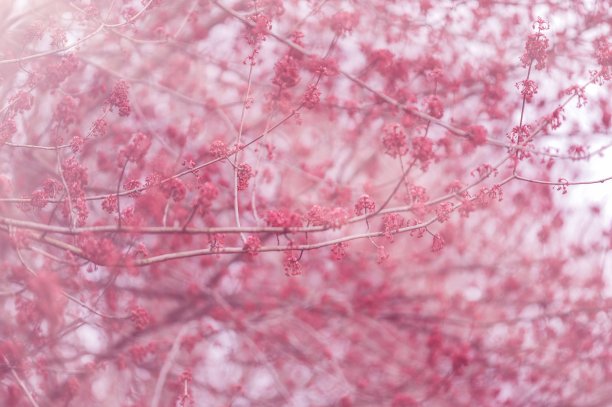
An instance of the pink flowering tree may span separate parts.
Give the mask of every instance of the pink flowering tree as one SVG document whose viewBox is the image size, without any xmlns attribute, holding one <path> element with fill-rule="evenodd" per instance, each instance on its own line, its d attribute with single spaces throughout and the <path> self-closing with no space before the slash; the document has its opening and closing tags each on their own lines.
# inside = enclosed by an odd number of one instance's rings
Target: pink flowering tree
<svg viewBox="0 0 612 407">
<path fill-rule="evenodd" d="M 0 307 L 0 404 L 8 406 L 458 406 L 607 405 L 612 397 L 611 272 L 612 224 L 604 206 L 586 199 L 610 187 L 610 165 L 602 166 L 610 144 L 610 2 L 515 1 L 167 0 L 0 1 L 2 36 L 0 51 Z"/>
</svg>

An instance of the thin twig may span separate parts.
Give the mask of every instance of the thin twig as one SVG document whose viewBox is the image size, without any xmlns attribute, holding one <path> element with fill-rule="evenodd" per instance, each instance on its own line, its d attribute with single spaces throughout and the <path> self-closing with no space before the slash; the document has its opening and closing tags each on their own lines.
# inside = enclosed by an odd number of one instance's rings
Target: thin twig
<svg viewBox="0 0 612 407">
<path fill-rule="evenodd" d="M 189 323 L 185 323 L 180 329 L 176 336 L 161 368 L 157 379 L 151 404 L 152 407 L 158 407 L 160 402 L 163 388 L 172 365 L 179 354 L 181 342 L 182 339 L 187 332 L 189 327 Z"/>
<path fill-rule="evenodd" d="M 35 407 L 39 407 L 39 405 L 27 387 L 25 383 L 21 379 L 17 373 L 15 369 L 11 364 L 7 357 L 3 353 L 2 357 L 6 365 L 11 371 L 13 377 L 28 399 L 31 405 Z"/>
</svg>

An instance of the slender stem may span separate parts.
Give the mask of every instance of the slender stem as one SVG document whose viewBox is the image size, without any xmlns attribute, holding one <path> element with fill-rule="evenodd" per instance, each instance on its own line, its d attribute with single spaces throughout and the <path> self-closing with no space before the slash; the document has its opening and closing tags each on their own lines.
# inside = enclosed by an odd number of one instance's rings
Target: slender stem
<svg viewBox="0 0 612 407">
<path fill-rule="evenodd" d="M 157 379 L 151 404 L 152 407 L 158 407 L 160 403 L 163 388 L 166 381 L 172 365 L 178 356 L 180 349 L 181 342 L 189 327 L 189 323 L 183 325 L 175 337 L 172 346 L 165 359 L 164 363 L 161 368 Z"/>
<path fill-rule="evenodd" d="M 238 187 L 238 176 L 239 166 L 238 161 L 240 150 L 239 149 L 243 132 L 246 113 L 252 82 L 252 77 L 254 62 L 249 62 L 249 70 L 247 84 L 247 89 L 244 98 L 241 113 L 238 133 L 236 140 L 236 151 L 234 155 L 234 213 L 236 224 L 240 228 L 239 200 Z M 245 235 L 241 233 L 240 236 L 244 244 L 246 244 L 246 239 Z"/>
<path fill-rule="evenodd" d="M 121 211 L 120 202 L 120 191 L 121 183 L 123 179 L 128 162 L 127 157 L 126 160 L 122 168 L 119 179 L 117 183 L 116 192 L 117 205 L 118 217 L 118 229 L 120 230 L 122 227 Z"/>
<path fill-rule="evenodd" d="M 12 365 L 8 358 L 3 353 L 2 357 L 6 365 L 10 370 L 13 377 L 26 396 L 31 405 L 35 407 L 39 407 L 39 405 L 35 399 L 25 383 L 21 379 Z"/>
<path fill-rule="evenodd" d="M 60 154 L 59 150 L 56 151 L 57 166 L 59 175 L 66 192 L 65 200 L 67 200 L 69 212 L 69 217 L 68 215 L 69 222 L 71 229 L 76 229 L 76 223 L 74 218 L 72 202 L 70 191 L 63 173 L 63 171 L 61 163 Z"/>
<path fill-rule="evenodd" d="M 526 103 L 526 95 L 523 95 L 521 111 L 520 114 L 519 127 L 521 127 L 523 123 L 524 114 Z M 529 81 L 530 75 L 532 68 L 533 63 L 533 59 L 532 59 L 529 65 L 527 75 L 525 81 Z"/>
</svg>

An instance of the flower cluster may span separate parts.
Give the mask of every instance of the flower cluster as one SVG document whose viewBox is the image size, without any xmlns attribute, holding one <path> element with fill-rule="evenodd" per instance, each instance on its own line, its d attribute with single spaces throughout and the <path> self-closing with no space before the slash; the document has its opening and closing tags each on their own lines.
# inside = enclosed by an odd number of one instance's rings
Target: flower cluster
<svg viewBox="0 0 612 407">
<path fill-rule="evenodd" d="M 439 97 L 435 96 L 430 96 L 425 102 L 427 114 L 437 119 L 441 119 L 444 114 L 444 107 Z"/>
<path fill-rule="evenodd" d="M 384 126 L 383 129 L 384 136 L 383 137 L 383 145 L 385 149 L 385 154 L 386 154 L 394 158 L 398 156 L 404 156 L 408 151 L 408 146 L 406 140 L 406 134 L 403 130 L 401 125 L 397 123 L 391 123 Z"/>
<path fill-rule="evenodd" d="M 214 252 L 218 252 L 222 250 L 225 245 L 225 234 L 217 233 L 212 234 L 208 235 L 208 242 L 210 250 Z"/>
<path fill-rule="evenodd" d="M 516 88 L 519 89 L 521 94 L 525 99 L 528 103 L 532 101 L 533 97 L 537 92 L 538 88 L 537 84 L 532 80 L 523 80 L 515 84 Z"/>
<path fill-rule="evenodd" d="M 166 198 L 172 198 L 175 202 L 179 202 L 183 200 L 187 193 L 187 189 L 185 185 L 181 179 L 173 178 L 169 180 L 160 184 L 160 189 L 163 193 Z"/>
<path fill-rule="evenodd" d="M 68 95 L 64 95 L 56 107 L 54 111 L 54 120 L 58 122 L 61 126 L 66 127 L 73 123 L 76 123 L 78 120 L 78 113 L 79 99 L 72 97 Z"/>
<path fill-rule="evenodd" d="M 469 173 L 473 176 L 477 176 L 480 178 L 485 178 L 490 176 L 491 175 L 497 176 L 499 172 L 496 168 L 486 163 L 484 163 L 480 165 L 475 169 Z"/>
<path fill-rule="evenodd" d="M 45 207 L 50 199 L 55 198 L 56 194 L 63 187 L 59 181 L 49 178 L 44 183 L 42 187 L 33 192 L 31 197 L 30 204 L 33 208 L 37 209 L 41 209 Z"/>
<path fill-rule="evenodd" d="M 479 125 L 472 125 L 466 129 L 467 132 L 471 139 L 474 144 L 479 145 L 484 145 L 487 141 L 487 130 L 483 126 Z"/>
<path fill-rule="evenodd" d="M 253 177 L 253 171 L 250 165 L 246 163 L 240 163 L 237 168 L 237 182 L 238 180 L 237 189 L 240 191 L 248 189 L 248 184 L 251 177 Z"/>
<path fill-rule="evenodd" d="M 339 242 L 341 243 L 334 244 L 331 249 L 331 251 L 332 259 L 335 260 L 339 261 L 345 258 L 346 256 L 346 250 L 344 250 L 348 247 L 348 243 L 344 242 Z"/>
<path fill-rule="evenodd" d="M 118 159 L 118 166 L 123 167 L 128 162 L 141 162 L 151 146 L 152 142 L 150 135 L 141 132 L 137 132 L 132 137 L 128 145 L 125 147 L 119 150 Z"/>
<path fill-rule="evenodd" d="M 406 222 L 404 218 L 400 214 L 396 213 L 391 213 L 383 215 L 383 228 L 385 237 L 390 241 L 393 241 L 394 239 L 393 235 L 398 232 L 399 229 L 405 226 Z"/>
<path fill-rule="evenodd" d="M 477 207 L 484 208 L 488 207 L 492 200 L 502 201 L 503 197 L 503 193 L 500 185 L 495 185 L 491 188 L 485 187 L 486 186 L 481 187 L 476 196 L 474 200 L 472 201 Z"/>
<path fill-rule="evenodd" d="M 445 242 L 443 238 L 439 234 L 435 234 L 433 237 L 432 249 L 431 247 L 432 252 L 437 252 L 441 251 L 444 247 L 445 246 Z"/>
<path fill-rule="evenodd" d="M 130 319 L 134 324 L 137 330 L 143 330 L 150 325 L 153 321 L 152 317 L 144 308 L 137 306 L 131 308 Z"/>
<path fill-rule="evenodd" d="M 129 99 L 129 85 L 125 80 L 120 80 L 114 87 L 108 99 L 111 112 L 113 107 L 117 107 L 119 111 L 119 116 L 130 116 L 131 110 Z"/>
<path fill-rule="evenodd" d="M 129 191 L 133 191 L 129 193 L 129 197 L 133 198 L 137 198 L 141 195 L 141 191 L 137 190 L 141 188 L 141 183 L 139 180 L 135 179 L 130 179 L 125 182 L 124 182 L 123 186 L 124 190 Z"/>
<path fill-rule="evenodd" d="M 0 145 L 10 140 L 13 135 L 17 132 L 17 127 L 14 118 L 9 118 L 1 121 L 0 124 Z"/>
<path fill-rule="evenodd" d="M 360 197 L 355 205 L 355 214 L 358 216 L 369 213 L 373 213 L 376 208 L 375 202 L 366 194 L 365 194 Z"/>
<path fill-rule="evenodd" d="M 562 106 L 558 106 L 552 113 L 549 117 L 548 120 L 550 125 L 553 130 L 559 128 L 564 120 L 565 120 L 564 108 Z"/>
<path fill-rule="evenodd" d="M 258 47 L 262 41 L 266 40 L 266 36 L 272 27 L 270 18 L 262 13 L 257 13 L 249 17 L 249 20 L 254 24 L 248 27 L 245 37 L 247 41 L 250 45 Z"/>
<path fill-rule="evenodd" d="M 584 146 L 576 144 L 573 144 L 569 146 L 568 150 L 568 154 L 571 158 L 571 159 L 575 161 L 584 159 L 588 157 L 588 152 L 586 148 Z"/>
<path fill-rule="evenodd" d="M 273 79 L 273 83 L 278 86 L 282 89 L 290 88 L 295 86 L 299 83 L 300 79 L 299 72 L 299 68 L 296 59 L 289 54 L 284 56 L 275 64 L 274 69 L 275 75 Z"/>
<path fill-rule="evenodd" d="M 109 195 L 103 200 L 101 205 L 103 210 L 109 214 L 111 214 L 117 211 L 118 209 L 118 200 L 117 195 Z"/>
<path fill-rule="evenodd" d="M 358 13 L 353 13 L 344 11 L 340 11 L 333 15 L 331 19 L 331 27 L 335 34 L 339 36 L 349 33 L 356 27 L 359 22 L 360 17 Z"/>
<path fill-rule="evenodd" d="M 333 76 L 338 75 L 339 71 L 338 63 L 335 59 L 331 58 L 322 58 L 315 56 L 310 56 L 305 62 L 305 68 L 312 72 L 318 76 Z"/>
<path fill-rule="evenodd" d="M 223 158 L 228 156 L 229 154 L 229 150 L 225 143 L 223 141 L 219 140 L 214 140 L 209 149 L 210 154 L 212 155 L 217 159 Z"/>
<path fill-rule="evenodd" d="M 313 109 L 319 105 L 321 93 L 318 89 L 317 85 L 313 84 L 309 84 L 306 91 L 304 95 L 303 102 L 304 106 L 308 109 Z"/>
<path fill-rule="evenodd" d="M 219 192 L 217 187 L 213 183 L 209 182 L 205 182 L 204 184 L 200 186 L 198 190 L 198 194 L 196 203 L 198 210 L 201 215 L 205 215 L 209 210 L 212 204 L 212 201 L 218 196 Z"/>
<path fill-rule="evenodd" d="M 325 208 L 318 205 L 313 205 L 307 214 L 306 218 L 309 224 L 316 226 L 320 226 L 329 227 L 336 230 L 346 224 L 349 218 L 349 213 L 346 209 L 341 207 Z"/>
<path fill-rule="evenodd" d="M 289 210 L 283 208 L 278 210 L 268 210 L 265 216 L 266 222 L 268 226 L 289 228 L 290 227 L 299 227 L 303 226 L 303 222 L 302 217 L 299 213 L 289 211 Z"/>
<path fill-rule="evenodd" d="M 433 144 L 432 140 L 426 136 L 419 137 L 412 138 L 412 155 L 415 159 L 421 163 L 421 168 L 425 171 L 428 167 L 431 161 L 434 157 Z"/>
<path fill-rule="evenodd" d="M 62 163 L 62 171 L 70 194 L 71 204 L 66 201 L 62 211 L 65 217 L 70 217 L 69 210 L 72 204 L 73 210 L 77 212 L 77 225 L 84 225 L 88 216 L 89 212 L 85 198 L 85 188 L 88 183 L 88 178 L 87 169 L 79 163 L 75 157 L 71 157 Z"/>
<path fill-rule="evenodd" d="M 90 134 L 94 137 L 101 137 L 105 135 L 107 131 L 108 125 L 107 121 L 103 118 L 99 118 L 94 121 L 94 122 L 91 127 L 89 133 Z"/>
<path fill-rule="evenodd" d="M 413 205 L 413 212 L 418 216 L 423 216 L 427 213 L 427 209 L 425 205 L 429 199 L 429 197 L 425 188 L 420 186 L 415 185 L 411 185 L 408 189 L 406 200 L 407 203 Z"/>
<path fill-rule="evenodd" d="M 520 60 L 524 67 L 529 66 L 535 59 L 536 63 L 535 68 L 538 70 L 543 70 L 546 66 L 547 56 L 546 51 L 549 45 L 548 38 L 540 32 L 529 35 L 525 47 L 525 51 Z"/>
<path fill-rule="evenodd" d="M 603 84 L 603 80 L 610 80 L 612 77 L 612 48 L 608 40 L 605 36 L 601 36 L 594 40 L 595 56 L 597 61 L 601 68 L 598 74 L 598 78 L 602 80 L 600 84 Z"/>
<path fill-rule="evenodd" d="M 558 181 L 558 185 L 557 185 L 553 188 L 557 190 L 557 191 L 561 191 L 563 195 L 567 194 L 568 190 L 569 182 L 567 179 L 563 178 L 559 178 Z"/>
<path fill-rule="evenodd" d="M 251 255 L 252 256 L 256 256 L 258 253 L 262 245 L 260 238 L 254 235 L 251 235 L 247 237 L 246 242 L 244 246 L 245 251 Z"/>
<path fill-rule="evenodd" d="M 73 54 L 62 57 L 58 63 L 49 65 L 47 66 L 46 77 L 43 84 L 50 87 L 52 89 L 56 88 L 65 80 L 74 73 L 76 72 L 79 67 L 79 59 Z"/>
<path fill-rule="evenodd" d="M 284 252 L 284 259 L 283 264 L 286 276 L 296 276 L 302 274 L 301 268 L 303 268 L 299 262 L 299 257 L 293 254 L 293 252 L 289 250 Z"/>
<path fill-rule="evenodd" d="M 449 219 L 451 213 L 454 208 L 453 204 L 450 202 L 444 202 L 440 204 L 439 204 L 436 209 L 436 214 L 437 218 L 440 223 L 443 223 Z"/>
<path fill-rule="evenodd" d="M 584 87 L 581 87 L 577 85 L 573 85 L 564 91 L 565 95 L 570 95 L 573 97 L 577 97 L 577 105 L 575 105 L 579 108 L 587 104 L 587 100 Z"/>
<path fill-rule="evenodd" d="M 9 98 L 9 102 L 11 106 L 10 111 L 15 114 L 30 110 L 32 108 L 34 99 L 31 93 L 23 90 L 20 90 L 13 96 Z"/>
<path fill-rule="evenodd" d="M 529 141 L 531 137 L 531 127 L 528 125 L 523 125 L 519 126 L 515 126 L 508 135 L 508 139 L 514 144 L 521 145 Z"/>
<path fill-rule="evenodd" d="M 78 245 L 81 249 L 84 257 L 97 264 L 104 265 L 113 265 L 118 261 L 121 254 L 119 249 L 111 238 L 104 236 L 96 235 L 88 233 L 80 235 L 77 241 Z"/>
</svg>

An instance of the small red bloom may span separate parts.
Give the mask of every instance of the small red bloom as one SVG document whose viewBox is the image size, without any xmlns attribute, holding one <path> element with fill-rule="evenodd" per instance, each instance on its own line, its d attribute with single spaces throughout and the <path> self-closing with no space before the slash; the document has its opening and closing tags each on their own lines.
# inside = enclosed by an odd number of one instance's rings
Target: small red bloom
<svg viewBox="0 0 612 407">
<path fill-rule="evenodd" d="M 408 146 L 406 140 L 406 134 L 403 130 L 401 125 L 397 123 L 392 123 L 384 126 L 383 129 L 384 136 L 383 137 L 383 145 L 385 149 L 385 154 L 386 154 L 394 158 L 398 156 L 404 156 L 408 151 Z"/>
<path fill-rule="evenodd" d="M 360 197 L 355 205 L 355 215 L 359 216 L 365 213 L 373 213 L 376 207 L 374 202 L 366 193 Z"/>
<path fill-rule="evenodd" d="M 252 256 L 256 256 L 262 244 L 260 238 L 254 235 L 250 235 L 246 240 L 245 246 L 244 247 L 247 252 Z"/>
<path fill-rule="evenodd" d="M 249 164 L 245 163 L 241 163 L 238 167 L 237 172 L 238 184 L 237 189 L 240 191 L 248 189 L 248 184 L 251 177 L 253 177 L 253 171 Z"/>
<path fill-rule="evenodd" d="M 129 97 L 129 85 L 126 81 L 122 80 L 115 85 L 111 94 L 108 99 L 111 111 L 113 107 L 117 107 L 119 111 L 119 116 L 129 116 L 131 112 Z"/>
<path fill-rule="evenodd" d="M 439 234 L 435 234 L 433 237 L 432 249 L 431 247 L 432 252 L 436 252 L 440 251 L 444 248 L 445 244 L 444 240 Z"/>
</svg>

